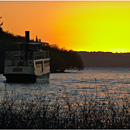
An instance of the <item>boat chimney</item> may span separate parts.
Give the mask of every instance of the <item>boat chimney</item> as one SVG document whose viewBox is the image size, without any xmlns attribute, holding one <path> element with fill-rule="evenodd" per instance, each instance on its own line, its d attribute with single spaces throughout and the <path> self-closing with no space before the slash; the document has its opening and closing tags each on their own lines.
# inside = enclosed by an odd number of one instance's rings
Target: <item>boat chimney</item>
<svg viewBox="0 0 130 130">
<path fill-rule="evenodd" d="M 29 31 L 25 31 L 25 38 L 26 42 L 29 42 Z"/>
<path fill-rule="evenodd" d="M 25 43 L 26 41 L 25 48 L 25 58 L 27 61 L 28 57 L 29 46 L 28 42 L 29 44 L 29 31 L 25 31 L 25 41 L 26 39 Z"/>
</svg>

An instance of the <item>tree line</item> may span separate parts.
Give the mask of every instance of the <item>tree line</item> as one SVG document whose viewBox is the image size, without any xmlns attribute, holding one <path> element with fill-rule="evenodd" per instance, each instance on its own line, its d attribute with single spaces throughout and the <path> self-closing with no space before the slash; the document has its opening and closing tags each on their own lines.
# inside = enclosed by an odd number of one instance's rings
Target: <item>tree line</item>
<svg viewBox="0 0 130 130">
<path fill-rule="evenodd" d="M 80 57 L 77 52 L 71 50 L 67 50 L 63 48 L 60 48 L 56 45 L 49 45 L 48 47 L 50 55 L 50 62 L 51 72 L 63 72 L 67 69 L 76 69 L 80 70 L 84 68 L 83 63 Z M 13 49 L 12 47 L 12 43 L 17 42 L 23 42 L 25 41 L 25 37 L 19 36 L 20 35 L 15 36 L 14 34 L 10 33 L 7 31 L 8 32 L 3 31 L 3 30 L 0 25 L 1 30 L 0 28 L 0 62 L 1 60 L 0 65 L 0 72 L 3 73 L 4 55 L 4 53 L 5 51 L 9 51 Z M 35 40 L 30 40 L 33 41 Z"/>
<path fill-rule="evenodd" d="M 63 72 L 67 69 L 76 69 L 80 70 L 84 68 L 83 63 L 80 56 L 79 56 L 77 52 L 71 50 L 67 50 L 63 48 L 61 49 L 56 45 L 50 45 L 49 48 L 50 55 L 51 61 L 50 68 L 51 66 L 51 72 Z"/>
</svg>

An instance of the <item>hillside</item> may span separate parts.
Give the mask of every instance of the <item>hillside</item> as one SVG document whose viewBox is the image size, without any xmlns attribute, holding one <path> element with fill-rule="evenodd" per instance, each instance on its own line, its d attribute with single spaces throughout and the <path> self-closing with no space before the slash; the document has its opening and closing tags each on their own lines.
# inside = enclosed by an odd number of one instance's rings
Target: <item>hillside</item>
<svg viewBox="0 0 130 130">
<path fill-rule="evenodd" d="M 49 52 L 50 50 L 50 57 L 51 61 L 50 62 L 51 72 L 63 72 L 67 69 L 72 68 L 72 69 L 74 68 L 79 69 L 77 70 L 83 69 L 83 63 L 80 57 L 77 52 L 69 50 L 64 49 L 60 49 L 59 47 L 55 45 L 50 45 L 52 46 L 48 46 Z M 3 73 L 4 65 L 4 52 L 7 51 L 15 49 L 12 47 L 12 43 L 17 42 L 23 42 L 25 41 L 25 37 L 18 36 L 20 35 L 15 36 L 12 34 L 8 32 L 4 32 L 1 27 L 0 30 L 0 73 Z M 29 40 L 32 41 L 34 40 Z"/>
<path fill-rule="evenodd" d="M 119 53 L 103 52 L 78 52 L 79 56 L 80 55 L 85 67 L 130 67 L 130 53 Z"/>
</svg>

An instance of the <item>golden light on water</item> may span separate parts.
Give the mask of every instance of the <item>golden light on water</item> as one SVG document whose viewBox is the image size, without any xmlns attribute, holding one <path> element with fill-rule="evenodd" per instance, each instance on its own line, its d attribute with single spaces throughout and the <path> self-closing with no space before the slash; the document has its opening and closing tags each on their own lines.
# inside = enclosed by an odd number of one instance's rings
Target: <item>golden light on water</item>
<svg viewBox="0 0 130 130">
<path fill-rule="evenodd" d="M 94 1 L 90 2 L 91 1 L 77 2 L 73 1 L 73 2 L 68 1 L 64 2 L 58 1 L 59 2 L 53 1 L 55 2 L 49 1 L 50 2 L 45 1 L 37 2 L 19 2 L 21 1 L 13 2 L 4 2 L 0 1 L 0 15 L 4 17 L 2 19 L 4 23 L 3 28 L 5 30 L 9 30 L 9 32 L 13 32 L 14 34 L 18 34 L 24 36 L 24 31 L 28 29 L 31 33 L 31 37 L 32 39 L 36 37 L 36 35 L 43 41 L 49 42 L 51 44 L 57 44 L 60 48 L 64 47 L 67 49 L 71 49 L 79 51 L 99 51 L 126 52 L 130 52 L 130 45 L 129 47 L 130 41 L 130 2 L 120 2 L 122 1 L 110 2 L 111 1 L 106 2 L 102 1 L 98 2 Z"/>
</svg>

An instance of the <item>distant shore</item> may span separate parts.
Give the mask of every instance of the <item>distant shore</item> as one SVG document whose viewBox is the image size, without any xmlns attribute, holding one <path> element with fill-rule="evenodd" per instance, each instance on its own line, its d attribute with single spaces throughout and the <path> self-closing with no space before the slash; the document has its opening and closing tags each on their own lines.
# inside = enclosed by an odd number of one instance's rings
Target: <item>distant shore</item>
<svg viewBox="0 0 130 130">
<path fill-rule="evenodd" d="M 81 57 L 82 60 L 84 64 L 84 67 L 123 67 L 127 68 L 125 67 L 129 68 L 130 66 L 130 53 L 119 53 L 103 52 L 78 52 L 78 53 Z"/>
</svg>

